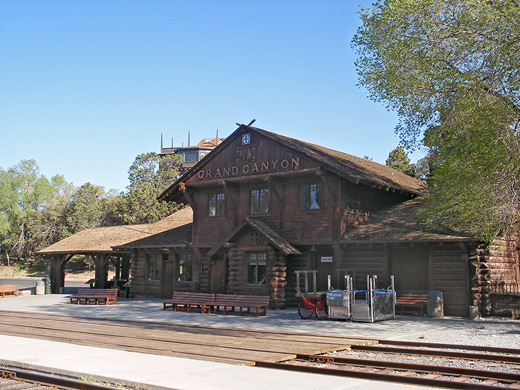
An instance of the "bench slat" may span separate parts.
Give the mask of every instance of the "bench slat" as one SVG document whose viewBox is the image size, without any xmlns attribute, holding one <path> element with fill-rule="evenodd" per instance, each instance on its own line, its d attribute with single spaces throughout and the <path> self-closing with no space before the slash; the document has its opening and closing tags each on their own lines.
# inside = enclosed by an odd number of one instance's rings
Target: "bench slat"
<svg viewBox="0 0 520 390">
<path fill-rule="evenodd" d="M 175 311 L 178 311 L 179 307 L 185 308 L 189 312 L 191 312 L 193 308 L 199 309 L 203 312 L 206 305 L 213 303 L 215 295 L 214 294 L 204 293 L 177 292 L 174 292 L 171 300 L 163 302 L 163 311 L 170 307 Z"/>
<path fill-rule="evenodd" d="M 415 293 L 408 293 L 406 294 L 398 295 L 396 299 L 396 309 L 401 308 L 401 316 L 403 313 L 405 308 L 420 309 L 420 315 L 424 315 L 423 314 L 426 308 L 427 302 L 427 294 Z"/>
<path fill-rule="evenodd" d="M 5 294 L 11 294 L 15 296 L 18 296 L 18 291 L 14 285 L 0 285 L 0 295 L 4 298 L 5 298 Z"/>
<path fill-rule="evenodd" d="M 266 315 L 267 311 L 267 307 L 269 304 L 270 297 L 268 296 L 230 295 L 232 294 L 216 294 L 215 301 L 213 304 L 207 307 L 208 313 L 215 312 L 219 312 L 221 307 L 224 314 L 228 314 L 228 312 L 235 312 L 235 308 L 239 308 L 239 314 L 242 315 L 245 308 L 246 313 L 250 313 L 251 309 L 255 309 L 255 314 L 258 318 L 259 315 Z M 263 308 L 262 312 L 259 311 Z"/>
<path fill-rule="evenodd" d="M 92 303 L 98 305 L 101 303 L 108 305 L 112 303 L 116 304 L 117 302 L 118 289 L 79 289 L 78 293 L 70 296 L 70 304 L 75 303 L 79 304 L 84 303 L 88 305 Z"/>
</svg>

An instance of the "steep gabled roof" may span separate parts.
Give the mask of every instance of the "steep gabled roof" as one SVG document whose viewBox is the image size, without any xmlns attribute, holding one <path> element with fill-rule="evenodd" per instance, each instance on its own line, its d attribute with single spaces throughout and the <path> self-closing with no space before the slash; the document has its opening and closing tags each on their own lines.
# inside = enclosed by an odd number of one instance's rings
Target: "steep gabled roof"
<svg viewBox="0 0 520 390">
<path fill-rule="evenodd" d="M 390 167 L 362 158 L 314 144 L 267 131 L 262 129 L 254 128 L 255 131 L 269 138 L 309 157 L 320 163 L 323 167 L 331 170 L 351 181 L 377 187 L 380 186 L 417 195 L 421 194 L 424 188 L 424 184 L 420 181 Z"/>
<path fill-rule="evenodd" d="M 477 241 L 474 239 L 457 233 L 452 234 L 433 232 L 428 232 L 423 229 L 418 217 L 418 212 L 420 208 L 421 198 L 416 198 L 384 210 L 377 212 L 369 218 L 367 222 L 356 227 L 348 233 L 344 243 L 350 243 L 399 242 L 456 241 Z"/>
<path fill-rule="evenodd" d="M 146 247 L 146 245 L 158 245 L 162 247 L 182 246 L 191 241 L 191 227 L 193 219 L 193 211 L 188 207 L 178 211 L 167 217 L 153 224 L 125 225 L 121 226 L 103 227 L 87 229 L 79 232 L 37 252 L 38 255 L 70 254 L 103 253 L 108 253 L 113 252 L 113 248 L 129 249 L 140 247 Z M 141 246 L 136 245 L 141 242 Z"/>
<path fill-rule="evenodd" d="M 174 183 L 159 196 L 159 202 L 170 199 L 179 201 L 179 197 L 171 196 L 181 184 L 186 182 L 209 162 L 217 156 L 219 152 L 232 142 L 244 132 L 255 132 L 315 161 L 324 169 L 329 170 L 355 183 L 361 183 L 373 187 L 408 193 L 412 196 L 420 195 L 424 188 L 424 183 L 390 167 L 372 161 L 303 141 L 247 125 L 242 124 L 228 137 L 203 159 L 194 166 L 184 175 Z"/>
<path fill-rule="evenodd" d="M 209 256 L 213 256 L 222 248 L 225 243 L 233 239 L 243 228 L 248 226 L 266 238 L 271 245 L 272 245 L 285 255 L 299 255 L 302 253 L 290 244 L 287 240 L 273 230 L 262 221 L 252 218 L 245 218 L 242 222 L 233 229 L 221 242 L 211 249 L 208 253 Z"/>
</svg>

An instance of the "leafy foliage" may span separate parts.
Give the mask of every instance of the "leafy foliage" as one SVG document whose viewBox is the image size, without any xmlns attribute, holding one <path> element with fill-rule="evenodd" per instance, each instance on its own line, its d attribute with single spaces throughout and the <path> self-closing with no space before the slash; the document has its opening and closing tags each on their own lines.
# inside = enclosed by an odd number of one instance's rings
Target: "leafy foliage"
<svg viewBox="0 0 520 390">
<path fill-rule="evenodd" d="M 127 224 L 148 223 L 153 223 L 177 210 L 178 206 L 172 203 L 163 202 L 159 204 L 157 197 L 169 186 L 175 181 L 178 176 L 180 171 L 181 157 L 175 154 L 162 156 L 152 152 L 138 155 L 129 170 L 129 184 L 126 195 L 119 200 L 118 207 L 123 223 Z"/>
<path fill-rule="evenodd" d="M 119 194 L 112 191 L 106 193 L 103 187 L 87 183 L 76 189 L 61 176 L 54 176 L 49 180 L 40 174 L 38 166 L 34 160 L 23 160 L 17 165 L 6 170 L 0 169 L 0 257 L 5 257 L 9 261 L 11 256 L 23 259 L 29 266 L 30 257 L 40 249 L 84 229 L 118 224 L 153 223 L 177 210 L 177 205 L 157 202 L 157 196 L 174 181 L 179 173 L 180 157 L 176 155 L 161 157 L 154 152 L 137 156 L 129 171 L 130 182 L 126 194 Z"/>
<path fill-rule="evenodd" d="M 372 100 L 384 102 L 388 108 L 398 112 L 400 120 L 396 130 L 405 146 L 412 149 L 422 142 L 431 149 L 425 165 L 429 166 L 429 191 L 423 216 L 430 227 L 443 227 L 458 230 L 463 229 L 480 238 L 488 240 L 508 226 L 519 206 L 520 150 L 519 146 L 520 102 L 520 7 L 517 1 L 449 0 L 388 0 L 375 2 L 372 10 L 362 9 L 363 24 L 352 41 L 358 55 L 356 64 L 361 85 L 367 88 Z"/>
<path fill-rule="evenodd" d="M 50 181 L 39 173 L 39 168 L 34 160 L 22 160 L 19 164 L 6 170 L 0 169 L 0 243 L 3 253 L 8 257 L 11 252 L 17 256 L 27 257 L 40 241 L 36 236 L 47 238 L 53 237 L 55 233 L 52 227 L 53 223 L 57 222 L 54 212 L 59 207 L 55 199 L 60 194 L 59 190 L 66 191 L 67 184 L 62 177 L 56 176 Z M 38 229 L 34 229 L 37 224 Z"/>
<path fill-rule="evenodd" d="M 393 150 L 389 153 L 389 157 L 386 161 L 386 165 L 406 174 L 410 176 L 415 177 L 416 172 L 415 165 L 411 163 L 409 158 L 403 147 L 399 146 Z"/>
</svg>

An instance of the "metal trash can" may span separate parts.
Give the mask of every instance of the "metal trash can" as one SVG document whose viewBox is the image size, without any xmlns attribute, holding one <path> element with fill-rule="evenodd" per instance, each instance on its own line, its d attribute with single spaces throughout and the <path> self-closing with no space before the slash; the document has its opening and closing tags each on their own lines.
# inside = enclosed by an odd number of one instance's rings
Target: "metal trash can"
<svg viewBox="0 0 520 390">
<path fill-rule="evenodd" d="M 427 315 L 430 317 L 440 317 L 444 316 L 443 305 L 443 293 L 440 291 L 429 291 L 427 294 Z"/>
<path fill-rule="evenodd" d="M 35 284 L 35 295 L 44 295 L 45 291 L 45 283 L 42 281 L 37 281 Z"/>
</svg>

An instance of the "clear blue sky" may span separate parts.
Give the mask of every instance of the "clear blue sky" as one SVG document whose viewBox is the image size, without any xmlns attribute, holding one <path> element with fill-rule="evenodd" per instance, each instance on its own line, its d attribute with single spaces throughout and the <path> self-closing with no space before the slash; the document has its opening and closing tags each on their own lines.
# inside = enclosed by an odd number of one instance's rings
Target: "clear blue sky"
<svg viewBox="0 0 520 390">
<path fill-rule="evenodd" d="M 188 130 L 193 144 L 206 137 L 227 136 L 236 129 L 236 122 L 247 123 L 255 117 L 255 126 L 384 163 L 389 153 L 399 142 L 393 131 L 398 117 L 367 98 L 367 91 L 358 88 L 351 40 L 360 23 L 358 3 L 369 7 L 371 1 L 351 0 L 294 1 L 288 0 L 208 0 L 204 1 L 146 0 L 45 0 L 0 0 L 0 167 L 6 169 L 25 159 L 35 159 L 45 177 L 61 174 L 77 187 L 87 182 L 122 191 L 128 183 L 127 172 L 136 155 L 151 151 L 159 152 L 162 132 L 166 145 L 186 143 Z M 423 155 L 419 153 L 411 156 L 414 162 Z"/>
</svg>

